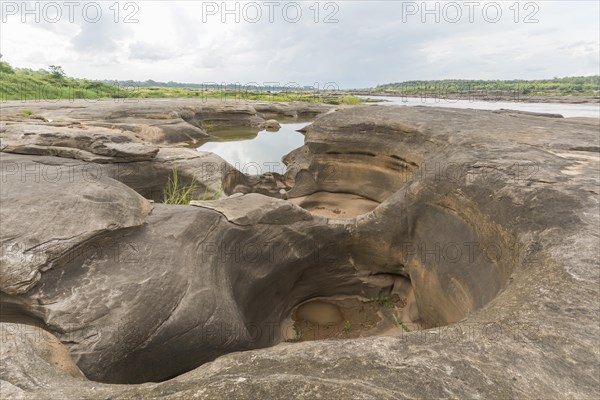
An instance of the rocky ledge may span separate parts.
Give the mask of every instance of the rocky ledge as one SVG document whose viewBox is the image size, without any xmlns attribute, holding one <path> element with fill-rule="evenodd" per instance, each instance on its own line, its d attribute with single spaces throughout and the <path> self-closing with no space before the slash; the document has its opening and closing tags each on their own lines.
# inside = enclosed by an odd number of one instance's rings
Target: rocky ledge
<svg viewBox="0 0 600 400">
<path fill-rule="evenodd" d="M 140 142 L 170 147 L 181 145 L 191 145 L 211 136 L 206 132 L 212 128 L 236 126 L 261 129 L 274 127 L 276 122 L 269 121 L 270 118 L 306 116 L 315 116 L 330 110 L 334 107 L 326 104 L 294 102 L 288 103 L 246 102 L 233 99 L 224 101 L 217 99 L 191 100 L 183 99 L 172 100 L 156 99 L 115 99 L 115 101 L 92 101 L 78 100 L 67 102 L 4 102 L 2 109 L 2 130 L 3 145 L 8 151 L 23 154 L 42 154 L 50 146 L 54 147 L 54 155 L 62 151 L 62 147 L 86 152 L 79 157 L 77 153 L 66 156 L 83 159 L 90 153 L 94 155 L 118 157 L 127 153 L 124 148 L 121 154 L 110 150 L 116 147 L 125 146 L 136 149 Z M 138 156 L 135 152 L 132 159 L 147 158 L 148 154 Z M 103 158 L 86 159 L 86 161 L 103 162 Z M 28 113 L 20 114 L 24 109 Z"/>
<path fill-rule="evenodd" d="M 444 108 L 359 106 L 331 112 L 318 106 L 237 104 L 234 111 L 216 103 L 210 106 L 178 101 L 149 101 L 130 105 L 39 106 L 34 112 L 49 121 L 12 118 L 19 105 L 2 106 L 2 224 L 0 385 L 3 397 L 35 399 L 234 398 L 353 398 L 376 399 L 419 398 L 596 398 L 600 397 L 598 270 L 599 125 L 596 120 Z M 288 167 L 285 176 L 250 177 L 238 173 L 215 155 L 169 146 L 185 134 L 192 139 L 205 120 L 242 125 L 311 108 L 319 116 L 305 131 L 305 145 L 284 157 Z M 312 300 L 347 302 L 361 298 L 355 311 L 374 309 L 366 331 L 347 321 L 331 340 L 303 341 L 296 324 L 295 338 L 288 328 Z M 186 207 L 159 203 L 161 192 L 174 162 L 198 181 L 205 192 L 222 185 L 227 196 L 217 200 L 199 200 Z M 395 325 L 385 327 L 383 321 L 387 309 L 394 311 Z M 176 140 L 164 139 L 172 125 L 179 131 Z M 158 130 L 146 136 L 148 125 Z"/>
</svg>

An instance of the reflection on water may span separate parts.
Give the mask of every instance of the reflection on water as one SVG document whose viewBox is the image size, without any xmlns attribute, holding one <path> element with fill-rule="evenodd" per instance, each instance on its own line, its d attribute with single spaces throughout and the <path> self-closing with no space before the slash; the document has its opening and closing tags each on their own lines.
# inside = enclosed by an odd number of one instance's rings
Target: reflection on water
<svg viewBox="0 0 600 400">
<path fill-rule="evenodd" d="M 488 101 L 466 100 L 442 99 L 414 97 L 370 96 L 360 96 L 366 98 L 381 100 L 383 105 L 427 106 L 480 109 L 490 110 L 509 109 L 524 111 L 561 114 L 565 117 L 587 117 L 600 118 L 600 104 L 572 104 L 550 103 L 530 103 L 503 101 Z"/>
<path fill-rule="evenodd" d="M 285 170 L 285 166 L 281 160 L 283 156 L 304 144 L 304 135 L 296 131 L 308 125 L 310 119 L 286 119 L 280 118 L 281 128 L 278 132 L 270 132 L 265 130 L 259 131 L 253 128 L 241 127 L 215 128 L 209 132 L 212 136 L 218 137 L 200 145 L 197 149 L 201 151 L 213 152 L 221 157 L 243 173 L 252 174 L 260 174 L 268 172 L 277 172 L 283 174 Z"/>
</svg>

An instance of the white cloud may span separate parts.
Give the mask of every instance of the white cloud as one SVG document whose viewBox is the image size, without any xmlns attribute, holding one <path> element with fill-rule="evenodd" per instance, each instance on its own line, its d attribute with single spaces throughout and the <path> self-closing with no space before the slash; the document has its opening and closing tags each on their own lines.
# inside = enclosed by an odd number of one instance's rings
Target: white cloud
<svg viewBox="0 0 600 400">
<path fill-rule="evenodd" d="M 319 2 L 319 23 L 314 23 L 314 2 L 301 2 L 302 16 L 297 23 L 286 22 L 281 10 L 290 2 L 282 1 L 274 14 L 275 23 L 269 23 L 266 6 L 261 7 L 263 17 L 258 23 L 234 22 L 233 15 L 225 15 L 226 23 L 221 22 L 221 14 L 210 15 L 203 21 L 202 10 L 209 6 L 199 1 L 175 2 L 135 2 L 139 7 L 134 16 L 140 22 L 124 23 L 122 19 L 134 9 L 124 10 L 126 1 L 120 3 L 119 21 L 115 24 L 113 1 L 102 3 L 102 18 L 94 23 L 86 22 L 79 9 L 72 24 L 64 13 L 60 22 L 50 23 L 42 18 L 38 24 L 30 18 L 23 24 L 19 14 L 7 16 L 0 28 L 0 46 L 4 59 L 16 66 L 39 68 L 52 64 L 61 64 L 69 75 L 94 79 L 125 79 L 194 82 L 281 82 L 295 82 L 305 85 L 335 81 L 342 87 L 365 87 L 387 82 L 415 79 L 468 78 L 509 79 L 598 74 L 600 50 L 598 16 L 600 11 L 598 2 L 536 2 L 538 23 L 526 24 L 521 20 L 532 10 L 524 8 L 526 2 L 519 3 L 519 23 L 514 22 L 513 2 L 501 2 L 503 14 L 499 23 L 488 23 L 481 12 L 485 2 L 475 11 L 473 24 L 467 21 L 467 9 L 462 6 L 463 16 L 460 23 L 449 23 L 442 18 L 437 24 L 433 15 L 425 15 L 427 22 L 422 24 L 420 13 L 403 17 L 403 2 L 340 1 L 335 16 L 340 22 L 327 24 L 322 20 L 336 8 L 324 9 L 326 2 Z M 238 6 L 241 12 L 247 2 Z"/>
</svg>

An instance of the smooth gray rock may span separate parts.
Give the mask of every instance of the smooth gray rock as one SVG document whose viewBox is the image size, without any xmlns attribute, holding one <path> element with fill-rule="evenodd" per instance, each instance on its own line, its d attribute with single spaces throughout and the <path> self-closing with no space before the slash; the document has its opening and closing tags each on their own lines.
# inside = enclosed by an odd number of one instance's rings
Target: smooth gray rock
<svg viewBox="0 0 600 400">
<path fill-rule="evenodd" d="M 151 209 L 150 203 L 128 187 L 112 179 L 102 176 L 99 165 L 78 163 L 62 163 L 61 159 L 54 157 L 25 157 L 2 153 L 0 164 L 2 184 L 0 190 L 2 228 L 0 235 L 2 250 L 0 261 L 0 289 L 7 294 L 24 294 L 38 283 L 43 272 L 63 263 L 73 255 L 73 251 L 98 235 L 143 224 Z"/>
<path fill-rule="evenodd" d="M 278 131 L 281 127 L 281 126 L 277 120 L 273 119 L 268 119 L 270 120 L 266 120 L 263 125 L 266 130 L 269 131 Z"/>
<path fill-rule="evenodd" d="M 109 382 L 145 382 L 165 379 L 189 371 L 164 382 L 114 386 L 62 375 L 43 388 L 29 386 L 29 377 L 0 373 L 0 383 L 9 393 L 34 399 L 141 398 L 349 398 L 382 399 L 411 398 L 563 398 L 594 399 L 600 397 L 598 273 L 599 138 L 597 121 L 459 109 L 365 106 L 345 109 L 319 117 L 306 131 L 305 146 L 286 157 L 298 167 L 288 171 L 287 182 L 295 183 L 289 197 L 319 192 L 349 193 L 381 202 L 373 211 L 355 218 L 342 219 L 313 217 L 287 201 L 250 194 L 212 203 L 200 202 L 200 207 L 156 205 L 143 224 L 97 234 L 92 241 L 102 252 L 84 253 L 43 273 L 39 282 L 24 293 L 4 294 L 0 303 L 16 317 L 39 323 L 62 341 L 88 379 Z M 412 282 L 421 325 L 391 336 L 281 344 L 268 328 L 277 326 L 296 304 L 315 297 L 355 294 L 367 297 L 389 293 L 393 288 L 383 283 L 402 277 Z M 31 361 L 31 352 L 18 352 L 7 365 L 15 370 Z M 41 191 L 30 190 L 28 209 L 40 208 L 47 200 Z M 281 180 L 254 178 L 266 190 L 278 191 Z M 130 250 L 120 259 L 109 258 L 120 245 Z M 3 201 L 3 212 L 18 214 L 19 208 Z"/>
<path fill-rule="evenodd" d="M 259 101 L 251 103 L 256 111 L 263 114 L 267 117 L 284 116 L 284 117 L 313 116 L 325 113 L 337 107 L 328 104 L 318 103 L 292 102 L 263 102 Z"/>
<path fill-rule="evenodd" d="M 248 195 L 232 197 L 216 201 L 191 201 L 191 205 L 214 210 L 224 215 L 227 220 L 237 225 L 245 225 L 266 224 L 283 225 L 290 224 L 301 221 L 311 221 L 313 218 L 310 213 L 290 203 L 263 196 L 258 194 L 246 194 Z"/>
<path fill-rule="evenodd" d="M 34 102 L 25 104 L 16 101 L 4 102 L 0 115 L 2 126 L 0 130 L 4 151 L 31 154 L 55 155 L 60 149 L 44 153 L 28 148 L 34 145 L 42 145 L 52 147 L 72 147 L 97 155 L 117 152 L 113 157 L 118 157 L 118 149 L 110 151 L 104 150 L 98 144 L 113 141 L 120 137 L 121 143 L 132 142 L 170 147 L 194 144 L 211 137 L 206 131 L 216 127 L 252 127 L 258 129 L 267 125 L 260 111 L 267 112 L 272 117 L 291 115 L 316 115 L 331 110 L 330 106 L 311 103 L 273 103 L 241 101 L 234 99 L 132 99 L 117 99 L 113 100 L 77 100 L 66 102 Z M 34 113 L 30 119 L 18 113 L 26 108 Z M 90 160 L 88 154 L 84 153 L 77 158 L 97 162 L 101 159 Z M 155 147 L 149 146 L 146 151 L 156 152 Z M 142 154 L 137 154 L 137 159 L 143 159 Z"/>
<path fill-rule="evenodd" d="M 9 394 L 14 395 L 25 394 L 24 389 L 29 390 L 44 388 L 51 388 L 56 382 L 64 379 L 82 383 L 85 382 L 85 377 L 73 361 L 68 350 L 55 336 L 44 330 L 34 326 L 15 323 L 0 323 L 0 338 L 2 342 L 2 350 L 0 354 L 0 374 L 3 378 L 2 391 L 3 398 L 8 398 Z M 14 381 L 16 385 L 9 383 Z"/>
<path fill-rule="evenodd" d="M 11 153 L 41 155 L 50 155 L 104 163 L 117 161 L 122 162 L 149 160 L 155 157 L 158 151 L 156 146 L 144 143 L 130 132 L 122 132 L 104 128 L 90 127 L 77 123 L 68 124 L 39 121 L 34 119 L 23 122 L 2 122 L 0 147 L 2 151 Z"/>
<path fill-rule="evenodd" d="M 163 203 L 165 186 L 175 170 L 182 185 L 190 185 L 194 183 L 195 189 L 192 193 L 193 198 L 203 198 L 211 199 L 220 197 L 223 193 L 223 176 L 230 171 L 235 171 L 234 167 L 215 154 L 207 152 L 200 152 L 194 149 L 161 147 L 155 158 L 148 161 L 116 163 L 116 162 L 101 164 L 104 175 L 120 181 L 132 188 L 146 198 Z"/>
</svg>

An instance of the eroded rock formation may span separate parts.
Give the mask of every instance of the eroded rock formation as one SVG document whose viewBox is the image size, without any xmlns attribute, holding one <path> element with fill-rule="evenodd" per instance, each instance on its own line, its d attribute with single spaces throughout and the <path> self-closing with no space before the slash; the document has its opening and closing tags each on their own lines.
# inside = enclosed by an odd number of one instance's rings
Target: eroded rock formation
<svg viewBox="0 0 600 400">
<path fill-rule="evenodd" d="M 173 206 L 148 202 L 172 166 L 173 156 L 189 177 L 222 159 L 163 147 L 149 160 L 96 164 L 66 152 L 59 157 L 2 153 L 2 338 L 9 337 L 13 347 L 3 348 L 0 382 L 3 393 L 30 398 L 262 398 L 486 398 L 596 398 L 599 394 L 597 270 L 599 155 L 597 121 L 472 110 L 368 106 L 349 108 L 323 115 L 305 130 L 305 146 L 286 156 L 286 177 L 234 177 L 230 168 L 213 168 L 198 179 L 206 189 L 230 180 L 231 196 L 215 201 L 195 201 L 192 206 Z M 343 296 L 371 297 L 410 292 L 419 324 L 384 335 L 332 341 L 284 343 L 280 326 L 296 306 L 310 299 Z M 35 324 L 62 341 L 87 379 L 83 379 L 69 362 L 52 366 L 53 353 L 22 337 Z M 54 164 L 86 177 L 68 180 L 35 179 L 23 172 Z M 12 133 L 23 127 L 11 120 L 3 132 L 14 147 L 29 140 Z M 187 117 L 200 127 L 203 117 L 219 120 L 222 110 L 209 109 Z M 254 106 L 241 107 L 291 112 L 294 106 Z M 43 360 L 30 375 L 17 373 L 36 359 Z M 114 173 L 119 163 L 127 166 L 129 181 Z M 47 119 L 57 118 L 60 109 L 40 111 Z M 277 198 L 281 187 L 288 188 L 289 201 Z M 96 113 L 86 106 L 76 112 L 81 116 Z M 127 387 L 105 383 L 137 383 Z M 156 146 L 139 138 L 141 146 Z M 93 166 L 96 174 L 82 174 Z"/>
</svg>

